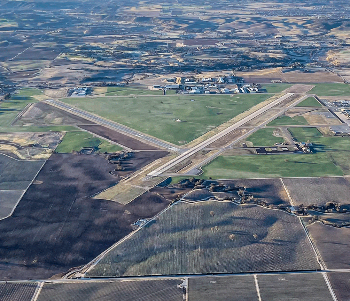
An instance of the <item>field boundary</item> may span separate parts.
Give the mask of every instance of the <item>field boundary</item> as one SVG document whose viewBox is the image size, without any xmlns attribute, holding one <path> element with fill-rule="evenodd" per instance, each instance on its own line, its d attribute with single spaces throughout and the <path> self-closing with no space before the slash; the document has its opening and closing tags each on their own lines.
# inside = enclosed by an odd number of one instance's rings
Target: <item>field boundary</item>
<svg viewBox="0 0 350 301">
<path fill-rule="evenodd" d="M 69 279 L 69 277 L 75 274 L 78 278 L 78 274 L 82 279 L 106 279 L 110 278 L 112 279 L 116 278 L 120 279 L 124 277 L 109 277 L 99 276 L 86 277 L 86 274 L 90 271 L 111 251 L 116 247 L 125 241 L 130 238 L 139 231 L 155 220 L 160 216 L 166 213 L 170 209 L 174 206 L 180 204 L 187 204 L 192 205 L 200 203 L 214 202 L 219 203 L 230 203 L 238 206 L 243 204 L 233 200 L 218 200 L 217 198 L 213 199 L 205 199 L 198 201 L 185 200 L 185 197 L 190 194 L 194 190 L 192 189 L 181 197 L 181 199 L 171 204 L 153 217 L 147 220 L 144 224 L 134 231 L 130 233 L 107 249 L 94 259 L 83 267 L 68 274 L 64 276 L 64 279 Z M 266 273 L 269 274 L 273 273 L 277 274 L 284 273 L 283 271 L 273 271 L 269 272 L 250 272 L 239 274 L 241 273 L 226 273 L 229 275 L 247 275 L 262 274 Z M 175 274 L 179 277 L 186 277 L 191 275 L 200 276 L 221 275 L 224 273 L 210 273 L 206 274 Z M 267 210 L 273 210 L 280 211 L 285 214 L 299 218 L 300 222 L 300 218 L 294 214 L 284 211 L 277 209 L 272 209 L 268 208 L 255 204 L 253 205 Z M 161 277 L 165 275 L 142 275 L 138 277 Z M 292 272 L 297 273 L 310 271 L 308 270 L 295 270 L 293 271 L 286 271 L 287 273 Z M 317 272 L 323 272 L 326 270 L 321 267 L 321 269 L 311 270 Z M 129 279 L 129 277 L 123 278 Z M 136 276 L 129 276 L 132 277 Z"/>
<path fill-rule="evenodd" d="M 15 210 L 22 199 L 24 195 L 35 180 L 40 172 L 43 168 L 47 161 L 48 160 L 45 160 L 40 168 L 33 178 L 30 183 L 24 191 L 23 189 L 23 192 L 9 215 L 0 219 L 0 221 L 1 221 L 8 218 L 12 216 Z M 16 160 L 19 161 L 27 161 L 25 160 Z M 4 155 L 5 154 L 0 154 L 0 155 Z M 14 158 L 9 157 L 12 159 Z"/>
<path fill-rule="evenodd" d="M 84 273 L 84 279 L 85 277 L 86 272 L 87 273 L 97 265 L 104 257 L 106 255 L 116 247 L 135 234 L 158 217 L 164 213 L 180 201 L 171 204 L 153 217 L 151 218 L 145 223 L 140 227 L 134 231 L 133 231 L 123 238 L 114 244 L 89 263 L 86 265 L 81 269 L 79 270 L 85 270 Z"/>
<path fill-rule="evenodd" d="M 126 126 L 122 124 L 108 119 L 91 112 L 81 109 L 76 106 L 70 105 L 64 102 L 58 100 L 48 99 L 43 102 L 57 108 L 63 110 L 80 117 L 84 118 L 97 124 L 111 129 L 133 138 L 145 143 L 166 149 L 175 152 L 182 152 L 180 147 L 168 142 L 155 137 L 136 130 L 130 127 Z"/>
<path fill-rule="evenodd" d="M 263 301 L 262 300 L 260 293 L 260 290 L 258 281 L 257 276 L 258 275 L 254 274 L 254 280 L 257 294 L 258 298 L 259 301 Z"/>
<path fill-rule="evenodd" d="M 110 143 L 121 147 L 126 150 L 132 152 L 130 151 L 134 151 L 132 149 L 116 142 L 104 137 L 89 131 L 85 129 L 80 127 L 80 125 L 77 125 L 77 129 L 78 128 L 82 131 L 89 133 L 98 138 L 105 140 Z"/>
<path fill-rule="evenodd" d="M 220 149 L 215 153 L 203 161 L 193 166 L 192 170 L 196 169 L 200 171 L 199 175 L 203 174 L 202 166 L 207 165 L 211 162 L 216 158 L 222 154 L 228 149 L 236 143 L 256 132 L 267 125 L 268 123 L 277 118 L 284 113 L 284 112 L 293 107 L 297 104 L 301 102 L 306 98 L 309 97 L 306 95 L 301 97 L 300 97 L 287 107 L 270 118 L 266 121 L 265 121 L 253 128 L 248 132 L 242 135 L 236 139 L 230 142 Z"/>
<path fill-rule="evenodd" d="M 26 113 L 29 109 L 34 103 L 31 103 L 27 104 L 23 110 L 17 115 L 11 123 L 11 127 L 12 126 L 22 117 L 24 113 Z"/>
<path fill-rule="evenodd" d="M 32 298 L 31 301 L 37 301 L 43 287 L 45 283 L 44 281 L 40 282 L 39 282 Z"/>
<path fill-rule="evenodd" d="M 312 248 L 315 253 L 318 262 L 321 268 L 321 270 L 327 270 L 326 264 L 325 263 L 318 249 L 309 232 L 303 220 L 298 215 L 298 218 L 303 228 Z M 331 284 L 326 273 L 323 272 L 322 274 L 328 289 L 334 301 L 338 301 Z M 292 198 L 282 178 L 280 178 L 282 184 L 286 192 L 292 206 L 294 207 L 294 203 Z"/>
</svg>

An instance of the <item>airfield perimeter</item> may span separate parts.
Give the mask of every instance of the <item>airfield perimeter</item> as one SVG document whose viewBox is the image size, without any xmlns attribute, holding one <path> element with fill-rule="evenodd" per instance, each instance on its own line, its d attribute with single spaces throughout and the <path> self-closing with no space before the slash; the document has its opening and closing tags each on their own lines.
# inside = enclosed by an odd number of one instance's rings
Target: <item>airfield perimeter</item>
<svg viewBox="0 0 350 301">
<path fill-rule="evenodd" d="M 58 289 L 65 300 L 99 299 L 110 300 L 117 291 L 121 300 L 140 294 L 153 300 L 203 300 L 203 292 L 218 294 L 215 300 L 227 300 L 225 296 L 234 294 L 241 301 L 241 295 L 251 294 L 252 300 L 273 300 L 274 292 L 280 301 L 288 285 L 288 296 L 302 300 L 347 300 L 349 264 L 342 256 L 348 244 L 350 218 L 344 210 L 350 210 L 348 199 L 349 171 L 345 157 L 350 150 L 348 137 L 332 136 L 328 129 L 344 123 L 324 105 L 327 97 L 316 95 L 314 85 L 287 85 L 275 94 L 257 95 L 249 107 L 213 127 L 207 119 L 207 132 L 191 133 L 193 141 L 173 143 L 105 117 L 102 110 L 88 111 L 81 108 L 90 101 L 90 97 L 82 98 L 72 106 L 69 99 L 43 98 L 40 91 L 23 90 L 17 97 L 18 115 L 11 115 L 12 133 L 3 124 L 1 164 L 8 173 L 2 173 L 0 195 L 6 202 L 1 210 L 4 219 L 0 223 L 2 238 L 1 256 L 6 260 L 0 266 L 0 277 L 9 283 L 0 283 L 2 300 L 62 300 L 55 297 Z M 224 108 L 239 102 L 239 96 L 204 96 L 179 98 L 179 102 L 205 106 L 208 100 L 215 101 L 206 114 L 220 113 L 219 102 Z M 312 153 L 295 152 L 298 145 L 308 141 L 314 142 Z M 27 164 L 28 177 L 15 167 L 20 160 Z M 30 133 L 39 132 L 29 138 L 19 132 L 24 129 Z M 157 96 L 162 103 L 175 97 L 171 96 Z M 118 107 L 126 96 L 116 97 Z M 195 183 L 185 180 L 196 176 Z M 272 153 L 283 148 L 286 153 Z M 264 148 L 265 154 L 255 153 Z M 330 191 L 337 190 L 337 198 Z M 318 292 L 310 295 L 311 289 Z M 41 101 L 34 99 L 38 94 Z"/>
</svg>

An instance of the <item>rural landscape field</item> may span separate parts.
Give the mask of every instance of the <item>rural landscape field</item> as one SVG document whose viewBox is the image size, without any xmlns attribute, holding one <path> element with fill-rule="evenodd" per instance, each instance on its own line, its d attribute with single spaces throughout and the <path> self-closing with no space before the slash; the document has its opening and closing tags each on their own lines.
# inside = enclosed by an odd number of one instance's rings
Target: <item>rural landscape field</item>
<svg viewBox="0 0 350 301">
<path fill-rule="evenodd" d="M 300 0 L 296 1 L 226 0 L 169 1 L 13 0 L 2 0 L 0 7 L 0 301 L 243 301 L 349 301 L 350 295 L 350 9 L 348 1 Z"/>
</svg>

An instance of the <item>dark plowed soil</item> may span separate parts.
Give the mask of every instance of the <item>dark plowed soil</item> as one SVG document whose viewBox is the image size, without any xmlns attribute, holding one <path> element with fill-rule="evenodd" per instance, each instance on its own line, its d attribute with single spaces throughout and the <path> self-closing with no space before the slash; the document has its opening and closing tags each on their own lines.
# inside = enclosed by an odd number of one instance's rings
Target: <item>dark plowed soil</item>
<svg viewBox="0 0 350 301">
<path fill-rule="evenodd" d="M 0 222 L 0 279 L 39 279 L 48 278 L 56 274 L 64 272 L 73 267 L 85 264 L 91 260 L 114 243 L 132 231 L 131 224 L 140 218 L 150 218 L 168 205 L 168 201 L 163 198 L 142 198 L 133 202 L 126 207 L 115 202 L 93 199 L 89 197 L 116 183 L 116 177 L 109 174 L 114 166 L 101 156 L 95 155 L 54 154 L 47 162 L 39 174 L 34 184 L 27 191 L 12 216 Z M 129 172 L 136 169 L 154 159 L 146 156 L 141 158 L 142 153 L 138 153 L 139 159 L 136 164 L 131 157 L 130 162 L 133 166 Z M 150 152 L 156 156 L 161 152 Z"/>
<path fill-rule="evenodd" d="M 310 234 L 316 245 L 325 264 L 328 269 L 350 269 L 349 253 L 350 247 L 350 228 L 342 227 L 344 228 L 337 228 L 319 223 L 315 223 L 307 226 Z"/>
<path fill-rule="evenodd" d="M 41 167 L 45 161 L 34 161 L 16 160 L 7 156 L 0 154 L 0 190 L 25 190 Z"/>
<path fill-rule="evenodd" d="M 0 300 L 3 301 L 31 301 L 36 289 L 38 285 L 37 283 L 32 283 L 28 282 L 30 283 L 1 283 L 0 286 Z"/>
<path fill-rule="evenodd" d="M 70 283 L 65 283 L 45 284 L 39 296 L 38 301 L 93 301 L 116 301 L 114 300 L 123 301 L 137 300 L 152 301 L 179 301 L 183 300 L 183 291 L 177 287 L 181 284 L 181 280 L 147 280 L 145 281 L 90 281 Z"/>
<path fill-rule="evenodd" d="M 278 205 L 284 205 L 289 206 L 290 204 L 287 194 L 284 189 L 284 188 L 280 179 L 238 179 L 240 180 L 225 181 L 221 181 L 226 184 L 230 184 L 236 187 L 246 187 L 246 193 L 253 195 L 255 199 L 263 200 L 269 204 Z"/>
<path fill-rule="evenodd" d="M 331 272 L 333 273 L 328 273 L 328 276 L 331 283 L 333 289 L 339 301 L 345 301 L 350 300 L 350 273 L 342 273 L 344 272 L 336 273 Z"/>
<path fill-rule="evenodd" d="M 81 125 L 83 126 L 78 126 L 81 128 L 105 138 L 127 147 L 134 150 L 158 150 L 158 148 L 154 146 L 147 144 L 136 139 L 123 134 L 103 126 L 97 125 Z"/>
</svg>

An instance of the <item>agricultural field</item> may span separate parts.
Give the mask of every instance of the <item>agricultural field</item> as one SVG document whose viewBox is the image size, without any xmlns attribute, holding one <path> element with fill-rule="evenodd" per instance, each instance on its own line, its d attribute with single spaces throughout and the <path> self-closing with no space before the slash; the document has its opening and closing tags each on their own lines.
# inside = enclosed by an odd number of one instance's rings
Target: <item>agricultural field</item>
<svg viewBox="0 0 350 301">
<path fill-rule="evenodd" d="M 239 205 L 229 202 L 206 201 L 193 203 L 179 202 L 145 225 L 130 237 L 118 244 L 87 272 L 88 277 L 105 277 L 151 275 L 229 273 L 273 271 L 312 270 L 319 268 L 317 261 L 298 218 L 280 211 L 265 209 L 255 205 Z M 290 249 L 296 250 L 291 254 Z"/>
<path fill-rule="evenodd" d="M 262 155 L 220 156 L 203 168 L 202 178 L 225 179 L 254 178 L 264 178 L 269 177 L 273 178 L 278 177 L 311 177 L 334 176 L 344 176 L 344 171 L 331 160 L 327 153 L 317 153 L 315 154 L 298 154 Z"/>
<path fill-rule="evenodd" d="M 114 243 L 132 231 L 131 224 L 140 218 L 148 218 L 153 216 L 170 203 L 165 200 L 140 200 L 127 206 L 123 206 L 115 202 L 93 199 L 94 194 L 115 184 L 120 176 L 129 174 L 150 160 L 149 156 L 156 152 L 151 154 L 135 155 L 135 159 L 130 158 L 126 170 L 118 172 L 113 177 L 110 173 L 115 167 L 100 155 L 87 155 L 53 154 L 46 163 L 34 182 L 24 195 L 11 217 L 0 221 L 0 255 L 2 259 L 0 266 L 0 279 L 6 280 L 13 279 L 39 279 L 48 278 L 56 274 L 65 272 L 72 267 L 85 264 Z M 23 167 L 11 168 L 12 172 L 20 170 L 23 175 Z M 150 208 L 147 213 L 142 211 L 143 207 Z"/>
<path fill-rule="evenodd" d="M 332 286 L 333 289 L 339 301 L 340 300 L 350 300 L 350 273 L 334 272 L 330 273 L 328 273 L 328 277 Z"/>
<path fill-rule="evenodd" d="M 205 300 L 226 301 L 228 300 L 233 301 L 249 300 L 254 301 L 254 300 L 258 301 L 258 294 L 256 290 L 255 281 L 253 275 L 249 276 L 239 276 L 217 277 L 207 277 L 189 278 L 188 283 L 188 301 L 201 301 Z"/>
<path fill-rule="evenodd" d="M 280 93 L 285 90 L 291 87 L 292 86 L 291 84 L 279 83 L 277 84 L 268 84 L 262 85 L 262 89 L 266 89 L 266 92 L 269 93 Z"/>
<path fill-rule="evenodd" d="M 21 198 L 24 192 L 24 190 L 0 190 L 0 220 L 9 216 Z"/>
<path fill-rule="evenodd" d="M 304 142 L 310 141 L 313 145 L 313 149 L 317 152 L 328 152 L 326 151 L 342 152 L 344 156 L 347 156 L 350 151 L 350 137 L 343 137 L 339 136 L 333 137 L 327 137 L 323 136 L 321 132 L 316 128 L 304 128 L 290 128 L 288 129 L 292 135 L 297 141 Z"/>
<path fill-rule="evenodd" d="M 111 153 L 116 152 L 122 150 L 120 146 L 113 144 L 101 138 L 95 137 L 91 134 L 87 132 L 81 131 L 76 131 L 74 132 L 69 132 L 65 134 L 62 141 L 56 149 L 56 153 L 70 153 L 74 151 L 78 152 L 87 147 L 90 148 L 95 148 L 98 152 L 105 153 L 103 152 Z"/>
<path fill-rule="evenodd" d="M 12 123 L 15 119 L 18 114 L 28 105 L 38 101 L 32 96 L 39 95 L 42 93 L 40 90 L 34 89 L 23 89 L 18 91 L 18 93 L 13 95 L 9 100 L 5 100 L 0 103 L 0 131 L 6 131 L 6 129 L 10 128 Z"/>
<path fill-rule="evenodd" d="M 182 188 L 181 181 L 188 179 L 188 177 L 172 177 L 168 179 L 169 183 L 167 187 L 154 187 L 151 191 L 156 193 L 172 200 L 178 195 L 183 196 L 185 200 L 198 201 L 205 199 L 203 198 L 220 196 L 239 199 L 238 192 L 238 188 L 245 188 L 245 195 L 253 195 L 255 200 L 263 201 L 269 204 L 277 206 L 279 205 L 290 206 L 289 198 L 280 179 L 274 178 L 252 179 L 245 179 L 227 180 L 215 181 L 209 180 L 202 183 L 207 187 L 201 189 L 195 188 L 191 191 L 190 187 Z M 228 187 L 233 187 L 237 188 L 237 191 L 234 190 L 226 193 L 220 192 L 210 192 L 208 188 L 211 183 L 226 185 Z M 199 180 L 199 177 L 194 178 Z M 169 192 L 171 197 L 169 198 Z"/>
<path fill-rule="evenodd" d="M 308 123 L 304 117 L 302 116 L 296 116 L 292 117 L 285 115 L 283 115 L 275 119 L 268 124 L 268 126 L 278 126 L 295 125 L 307 125 Z"/>
<path fill-rule="evenodd" d="M 327 137 L 323 136 L 319 130 L 315 128 L 288 128 L 294 138 L 298 141 L 303 142 L 309 141 L 313 144 L 312 148 L 316 154 L 312 154 L 313 157 L 322 153 L 326 155 L 329 159 L 328 160 L 343 171 L 343 175 L 347 175 L 350 174 L 350 164 L 348 158 L 350 154 L 350 141 L 349 137 L 342 137 L 338 136 L 332 137 Z M 324 176 L 328 175 L 325 172 Z"/>
<path fill-rule="evenodd" d="M 0 154 L 0 190 L 25 190 L 31 182 L 44 163 L 44 161 L 36 160 L 38 161 L 31 161 L 17 160 L 4 155 Z"/>
<path fill-rule="evenodd" d="M 120 96 L 139 95 L 155 95 L 162 96 L 163 94 L 163 90 L 150 90 L 146 88 L 123 87 L 122 87 L 108 87 L 105 96 Z M 175 92 L 167 91 L 167 94 L 171 93 Z"/>
<path fill-rule="evenodd" d="M 300 103 L 295 106 L 297 107 L 322 107 L 322 104 L 315 99 L 317 98 L 312 97 L 308 97 L 308 98 L 304 100 Z"/>
<path fill-rule="evenodd" d="M 187 143 L 254 106 L 267 99 L 270 95 L 258 94 L 245 94 L 241 95 L 186 95 L 151 97 L 141 96 L 125 97 L 81 98 L 68 98 L 62 100 L 67 103 L 130 127 L 163 140 L 179 145 Z"/>
<path fill-rule="evenodd" d="M 315 94 L 319 96 L 350 96 L 350 86 L 349 84 L 339 83 L 325 83 L 323 84 L 315 84 L 315 86 L 310 92 L 311 94 Z"/>
<path fill-rule="evenodd" d="M 7 155 L 15 159 L 24 160 L 44 160 L 49 158 L 60 142 L 63 136 L 63 133 L 53 132 L 46 132 L 42 133 L 32 132 L 13 132 L 11 133 L 0 133 L 0 153 Z"/>
<path fill-rule="evenodd" d="M 311 139 L 313 139 L 323 137 L 322 133 L 316 128 L 314 127 L 309 128 L 305 127 L 300 127 L 302 128 L 290 128 L 289 130 L 295 139 L 297 139 L 297 141 L 304 142 L 308 141 L 309 139 L 312 143 Z"/>
<path fill-rule="evenodd" d="M 158 150 L 158 148 L 154 146 L 145 143 L 134 138 L 121 133 L 100 125 L 79 125 L 80 128 L 107 139 L 115 142 L 119 144 L 120 145 L 124 146 L 133 150 Z"/>
<path fill-rule="evenodd" d="M 290 274 L 268 275 L 257 275 L 258 284 L 260 290 L 261 300 L 278 301 L 290 301 L 294 300 L 307 301 L 332 301 L 333 299 L 329 291 L 325 281 L 321 273 L 307 273 L 303 274 Z"/>
<path fill-rule="evenodd" d="M 269 204 L 278 205 L 284 205 L 289 206 L 290 204 L 289 200 L 284 188 L 280 179 L 276 179 L 272 178 L 273 179 L 243 179 L 228 181 L 222 181 L 225 183 L 232 184 L 236 187 L 246 187 L 246 194 L 253 194 L 254 198 L 259 200 L 263 200 Z"/>
<path fill-rule="evenodd" d="M 33 282 L 21 283 L 12 282 L 8 283 L 2 282 L 0 284 L 0 300 L 5 301 L 31 301 L 38 286 L 38 284 Z"/>
<path fill-rule="evenodd" d="M 343 81 L 341 77 L 331 72 L 327 71 L 318 71 L 317 70 L 310 72 L 297 71 L 293 71 L 283 72 L 282 77 L 283 81 L 291 83 L 302 83 L 315 85 L 319 84 L 320 85 L 324 85 L 324 83 L 342 83 Z M 291 29 L 295 34 L 295 29 Z M 282 24 L 286 24 L 284 21 Z M 286 29 L 282 29 L 283 31 Z"/>
<path fill-rule="evenodd" d="M 284 139 L 277 129 L 270 128 L 262 128 L 257 131 L 245 139 L 248 141 L 252 143 L 254 147 L 261 146 L 272 146 L 276 144 L 277 143 L 283 143 Z"/>
<path fill-rule="evenodd" d="M 63 300 L 68 301 L 93 301 L 97 300 L 102 301 L 110 301 L 114 300 L 123 301 L 137 300 L 154 301 L 162 301 L 166 300 L 171 301 L 183 301 L 183 290 L 177 287 L 183 281 L 174 279 L 175 280 L 152 280 L 138 281 L 127 280 L 91 281 L 93 280 L 87 282 L 79 281 L 56 283 L 45 283 L 37 300 L 40 301 L 59 301 Z"/>
<path fill-rule="evenodd" d="M 350 267 L 349 257 L 348 255 L 350 243 L 350 228 L 347 227 L 337 228 L 316 222 L 312 224 L 307 226 L 307 228 L 315 244 L 318 249 L 325 264 L 327 269 L 349 269 Z"/>
<path fill-rule="evenodd" d="M 315 204 L 320 206 L 324 205 L 328 202 L 333 202 L 341 204 L 350 204 L 350 187 L 349 182 L 346 178 L 340 177 L 333 177 L 329 178 L 288 178 L 282 179 L 292 199 L 294 204 L 299 205 L 304 204 L 305 206 Z"/>
<path fill-rule="evenodd" d="M 43 102 L 38 102 L 28 108 L 28 110 L 24 112 L 22 116 L 17 120 L 15 124 L 18 128 L 20 130 L 24 129 L 28 127 L 41 127 L 44 132 L 45 128 L 55 126 L 55 127 L 62 126 L 73 126 L 82 124 L 86 125 L 94 123 L 86 119 L 82 118 L 60 109 L 54 107 L 47 104 Z"/>
</svg>

